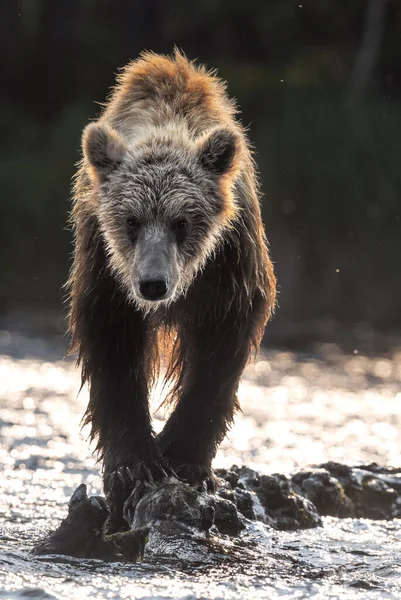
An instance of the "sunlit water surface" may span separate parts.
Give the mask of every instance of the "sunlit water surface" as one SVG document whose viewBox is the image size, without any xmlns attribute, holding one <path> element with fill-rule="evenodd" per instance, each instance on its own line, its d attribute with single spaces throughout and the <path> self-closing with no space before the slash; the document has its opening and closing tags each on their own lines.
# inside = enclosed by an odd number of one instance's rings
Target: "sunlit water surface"
<svg viewBox="0 0 401 600">
<path fill-rule="evenodd" d="M 150 562 L 149 558 L 136 565 L 59 557 L 32 557 L 28 550 L 48 531 L 55 528 L 66 514 L 68 499 L 79 484 L 85 481 L 91 494 L 101 493 L 100 469 L 90 451 L 86 431 L 80 432 L 80 421 L 87 399 L 86 389 L 79 396 L 79 375 L 72 362 L 61 361 L 62 347 L 54 343 L 2 334 L 3 353 L 0 358 L 0 598 L 92 598 L 214 598 L 317 598 L 401 598 L 401 522 L 325 518 L 323 528 L 294 532 L 271 531 L 260 523 L 253 523 L 237 543 L 238 560 L 187 565 L 169 560 Z M 298 355 L 280 351 L 268 351 L 261 355 L 257 363 L 248 367 L 240 391 L 243 410 L 217 455 L 216 466 L 246 464 L 263 472 L 289 472 L 307 465 L 332 460 L 353 464 L 375 461 L 387 465 L 400 466 L 401 396 L 401 353 L 385 358 L 369 358 L 357 355 L 343 356 L 335 346 L 323 346 L 316 355 Z M 160 411 L 155 414 L 155 428 L 160 429 L 164 418 Z M 158 406 L 160 398 L 156 389 L 154 407 Z"/>
</svg>

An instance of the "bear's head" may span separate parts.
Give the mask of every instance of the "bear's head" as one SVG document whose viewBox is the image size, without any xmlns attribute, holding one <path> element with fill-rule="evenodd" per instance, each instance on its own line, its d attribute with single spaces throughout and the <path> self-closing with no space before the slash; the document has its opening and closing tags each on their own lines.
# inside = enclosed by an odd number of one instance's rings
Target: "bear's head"
<svg viewBox="0 0 401 600">
<path fill-rule="evenodd" d="M 209 257 L 217 250 L 227 230 L 233 227 L 238 211 L 232 189 L 241 163 L 241 138 L 236 132 L 224 127 L 217 127 L 195 141 L 185 132 L 173 127 L 160 130 L 156 128 L 142 137 L 130 141 L 103 121 L 89 125 L 84 131 L 83 140 L 84 160 L 93 183 L 93 193 L 91 197 L 107 250 L 110 267 L 138 306 L 147 311 L 154 309 L 161 303 L 171 302 L 187 290 L 197 273 L 201 271 Z"/>
</svg>

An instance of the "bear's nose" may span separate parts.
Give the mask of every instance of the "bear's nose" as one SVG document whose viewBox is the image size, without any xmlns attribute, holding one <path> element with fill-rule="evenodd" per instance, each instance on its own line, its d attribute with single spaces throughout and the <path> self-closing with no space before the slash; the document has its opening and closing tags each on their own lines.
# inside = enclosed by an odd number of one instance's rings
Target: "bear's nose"
<svg viewBox="0 0 401 600">
<path fill-rule="evenodd" d="M 160 277 L 155 278 L 151 278 L 145 279 L 140 280 L 139 285 L 140 292 L 143 297 L 148 300 L 157 300 L 161 298 L 166 295 L 167 291 L 167 284 L 166 280 Z"/>
</svg>

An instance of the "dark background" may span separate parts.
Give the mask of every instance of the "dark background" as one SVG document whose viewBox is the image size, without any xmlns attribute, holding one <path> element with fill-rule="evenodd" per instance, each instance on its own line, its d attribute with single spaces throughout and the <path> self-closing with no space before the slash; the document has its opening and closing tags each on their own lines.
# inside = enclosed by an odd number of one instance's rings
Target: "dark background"
<svg viewBox="0 0 401 600">
<path fill-rule="evenodd" d="M 336 337 L 339 331 L 353 332 L 363 338 L 373 329 L 388 333 L 401 328 L 401 279 L 400 275 L 401 193 L 401 3 L 397 0 L 226 0 L 20 0 L 2 0 L 0 7 L 0 50 L 1 76 L 0 121 L 2 132 L 0 224 L 0 312 L 4 316 L 17 309 L 62 311 L 62 285 L 68 274 L 73 240 L 67 225 L 71 179 L 79 156 L 80 134 L 85 124 L 96 116 L 118 69 L 145 49 L 169 54 L 176 44 L 191 58 L 205 63 L 229 81 L 229 93 L 237 98 L 256 150 L 263 186 L 263 215 L 279 282 L 279 308 L 271 329 L 273 335 L 289 343 L 310 336 Z"/>
</svg>

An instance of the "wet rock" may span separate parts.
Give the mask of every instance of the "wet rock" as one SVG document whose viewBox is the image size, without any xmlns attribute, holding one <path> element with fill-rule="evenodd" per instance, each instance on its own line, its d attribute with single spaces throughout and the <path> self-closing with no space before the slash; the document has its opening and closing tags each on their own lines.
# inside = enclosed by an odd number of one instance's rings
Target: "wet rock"
<svg viewBox="0 0 401 600">
<path fill-rule="evenodd" d="M 241 470 L 234 466 L 231 470 L 219 469 L 214 472 L 218 480 L 217 491 L 217 495 L 222 498 L 231 502 L 245 518 L 252 520 L 257 520 L 257 515 L 254 510 L 255 504 L 255 495 L 250 491 L 246 489 L 244 483 L 239 480 Z"/>
<path fill-rule="evenodd" d="M 95 558 L 123 560 L 134 562 L 143 556 L 144 549 L 149 531 L 147 528 L 107 536 L 102 532 L 109 513 L 104 497 L 96 496 L 88 498 L 85 485 L 81 484 L 74 493 L 70 500 L 68 514 L 56 531 L 51 533 L 33 549 L 33 553 L 37 555 L 54 554 L 68 555 L 80 558 Z"/>
<path fill-rule="evenodd" d="M 241 514 L 246 518 L 252 520 L 256 520 L 258 517 L 258 512 L 254 509 L 256 509 L 256 502 L 255 493 L 240 488 L 236 488 L 233 494 L 233 501 Z"/>
<path fill-rule="evenodd" d="M 294 488 L 299 494 L 309 499 L 314 505 L 321 516 L 331 516 L 343 518 L 352 516 L 354 512 L 354 505 L 351 499 L 346 496 L 343 486 L 336 478 L 331 476 L 330 472 L 324 469 L 314 469 L 300 472 L 294 475 L 291 480 Z"/>
<path fill-rule="evenodd" d="M 114 559 L 134 562 L 141 558 L 149 534 L 149 553 L 159 556 L 181 556 L 183 560 L 206 561 L 209 553 L 227 554 L 220 542 L 239 536 L 251 520 L 258 520 L 277 530 L 295 530 L 322 526 L 322 516 L 392 519 L 401 517 L 401 471 L 372 465 L 351 467 L 331 462 L 296 473 L 291 477 L 282 474 L 262 475 L 245 467 L 216 471 L 217 489 L 216 493 L 208 493 L 204 487 L 196 488 L 173 478 L 165 482 L 134 489 L 124 507 L 124 517 L 127 523 L 127 531 L 107 535 L 106 523 L 109 513 L 105 500 L 99 496 L 88 498 L 85 485 L 79 486 L 72 496 L 67 517 L 58 528 L 36 547 L 35 554 L 66 554 L 78 557 Z"/>
<path fill-rule="evenodd" d="M 353 503 L 353 509 L 350 515 L 356 518 L 383 519 L 399 518 L 401 514 L 401 470 L 382 467 L 374 463 L 366 466 L 349 467 L 331 461 L 322 465 L 340 484 L 343 488 L 346 496 Z"/>
<path fill-rule="evenodd" d="M 217 529 L 221 534 L 225 534 L 231 536 L 237 536 L 246 526 L 244 517 L 241 514 L 234 503 L 228 499 L 216 497 L 214 503 L 215 516 L 214 517 L 214 523 Z"/>
<path fill-rule="evenodd" d="M 268 515 L 273 522 L 276 528 L 284 530 L 305 529 L 322 525 L 321 519 L 314 504 L 294 491 L 289 480 L 283 475 L 273 475 L 271 476 L 261 476 L 260 481 L 260 486 L 257 492 L 259 498 Z"/>
<path fill-rule="evenodd" d="M 245 526 L 245 520 L 232 501 L 211 493 L 207 493 L 205 486 L 194 487 L 172 478 L 166 482 L 149 484 L 134 490 L 124 506 L 125 517 L 130 527 L 134 530 L 145 527 L 150 527 L 149 543 L 146 548 L 147 556 L 155 558 L 171 558 L 182 561 L 187 564 L 212 562 L 218 558 L 226 561 L 228 557 L 226 540 L 227 536 L 236 537 Z"/>
<path fill-rule="evenodd" d="M 270 476 L 260 475 L 255 471 L 246 467 L 239 468 L 234 466 L 230 471 L 217 471 L 216 474 L 222 476 L 226 484 L 236 481 L 235 488 L 230 490 L 226 486 L 222 486 L 224 492 L 217 491 L 226 498 L 231 491 L 231 498 L 237 508 L 245 517 L 251 520 L 261 520 L 275 529 L 286 530 L 305 529 L 321 525 L 321 519 L 314 504 L 307 497 L 296 492 L 293 488 L 291 480 L 284 475 L 276 474 Z M 237 475 L 236 479 L 233 474 Z"/>
<path fill-rule="evenodd" d="M 203 532 L 208 531 L 213 525 L 215 516 L 214 497 L 174 478 L 170 478 L 167 482 L 160 484 L 148 484 L 145 489 L 141 491 L 138 498 L 136 489 L 125 504 L 126 519 L 131 529 L 147 527 L 162 531 L 164 535 L 176 535 L 184 533 Z"/>
<path fill-rule="evenodd" d="M 257 472 L 245 466 L 238 469 L 238 487 L 245 489 L 257 489 L 260 485 L 260 474 Z"/>
</svg>

